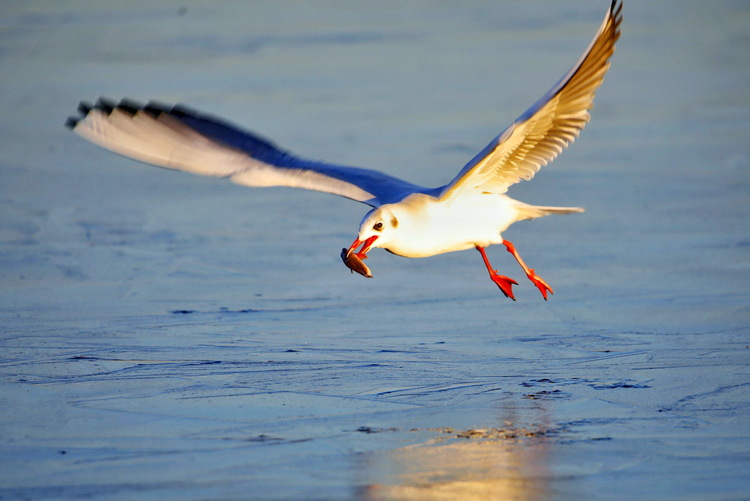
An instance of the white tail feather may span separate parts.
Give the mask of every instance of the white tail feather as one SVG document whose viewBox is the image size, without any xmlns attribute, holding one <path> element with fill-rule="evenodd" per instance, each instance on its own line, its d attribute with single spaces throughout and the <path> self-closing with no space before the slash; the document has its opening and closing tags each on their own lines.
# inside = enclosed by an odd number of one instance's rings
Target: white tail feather
<svg viewBox="0 0 750 501">
<path fill-rule="evenodd" d="M 554 214 L 563 214 L 580 213 L 585 211 L 585 208 L 575 207 L 562 207 L 540 206 L 536 206 L 520 203 L 516 208 L 519 215 L 519 220 L 524 220 L 533 219 Z"/>
</svg>

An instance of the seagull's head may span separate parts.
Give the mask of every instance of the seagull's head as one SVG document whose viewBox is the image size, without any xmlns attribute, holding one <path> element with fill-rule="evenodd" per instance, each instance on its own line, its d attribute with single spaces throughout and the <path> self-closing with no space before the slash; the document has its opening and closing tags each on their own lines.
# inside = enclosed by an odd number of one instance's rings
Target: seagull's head
<svg viewBox="0 0 750 501">
<path fill-rule="evenodd" d="M 396 214 L 398 208 L 393 204 L 388 204 L 371 210 L 363 219 L 360 225 L 359 232 L 359 239 L 365 241 L 374 237 L 378 244 L 371 245 L 377 247 L 385 247 L 395 236 L 399 224 L 399 220 Z"/>
<path fill-rule="evenodd" d="M 394 212 L 393 207 L 389 205 L 385 205 L 374 209 L 367 214 L 363 219 L 360 225 L 358 236 L 343 256 L 346 262 L 353 254 L 361 260 L 367 257 L 366 253 L 373 247 L 387 247 L 388 243 L 394 240 L 398 225 L 398 218 Z M 362 248 L 358 251 L 356 249 L 362 244 Z"/>
</svg>

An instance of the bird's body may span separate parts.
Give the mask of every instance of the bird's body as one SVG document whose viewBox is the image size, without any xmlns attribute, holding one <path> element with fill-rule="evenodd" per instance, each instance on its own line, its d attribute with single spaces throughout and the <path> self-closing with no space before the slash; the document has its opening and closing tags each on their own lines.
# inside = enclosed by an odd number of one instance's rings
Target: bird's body
<svg viewBox="0 0 750 501">
<path fill-rule="evenodd" d="M 485 194 L 473 194 L 453 200 L 445 201 L 424 194 L 415 194 L 408 197 L 403 201 L 390 207 L 386 206 L 392 213 L 399 214 L 398 238 L 384 241 L 381 246 L 396 254 L 408 257 L 427 257 L 438 254 L 469 249 L 478 246 L 485 247 L 502 242 L 501 232 L 514 222 L 516 215 L 515 205 L 513 200 L 503 195 Z"/>
<path fill-rule="evenodd" d="M 473 193 L 452 199 L 445 200 L 423 193 L 414 193 L 397 203 L 383 205 L 367 214 L 361 226 L 367 230 L 382 220 L 390 232 L 379 237 L 375 246 L 384 248 L 395 254 L 410 258 L 427 257 L 439 254 L 498 244 L 504 242 L 501 233 L 515 222 L 555 213 L 582 212 L 582 208 L 541 207 L 525 204 L 502 194 L 484 193 Z M 368 237 L 362 234 L 358 237 L 363 240 Z"/>
<path fill-rule="evenodd" d="M 376 242 L 377 246 L 382 247 L 395 254 L 406 257 L 427 257 L 448 252 L 464 250 L 477 246 L 485 247 L 503 242 L 500 233 L 513 222 L 515 212 L 511 198 L 500 195 L 473 195 L 446 202 L 429 195 L 418 193 L 409 196 L 401 202 L 376 209 L 370 217 L 380 220 L 382 211 L 385 220 L 397 220 L 397 225 L 393 230 L 393 237 L 381 237 L 383 242 Z"/>
<path fill-rule="evenodd" d="M 69 119 L 67 125 L 84 138 L 120 154 L 163 167 L 209 176 L 226 177 L 239 184 L 250 186 L 284 186 L 314 190 L 343 196 L 374 207 L 362 220 L 357 237 L 350 247 L 342 251 L 342 257 L 349 268 L 365 276 L 372 276 L 363 261 L 371 247 L 381 247 L 404 257 L 425 257 L 474 247 L 480 252 L 491 278 L 506 296 L 513 298 L 512 286 L 517 282 L 497 273 L 491 266 L 484 249 L 493 244 L 504 244 L 545 298 L 553 290 L 525 264 L 511 243 L 502 237 L 502 232 L 515 222 L 547 215 L 581 212 L 582 208 L 532 206 L 506 196 L 509 185 L 532 178 L 541 167 L 554 159 L 580 132 L 588 121 L 595 93 L 601 84 L 620 33 L 622 0 L 613 0 L 603 22 L 591 44 L 571 70 L 541 98 L 474 157 L 450 183 L 437 188 L 421 187 L 378 171 L 305 160 L 280 149 L 270 142 L 218 119 L 181 106 L 167 106 L 152 102 L 145 106 L 126 100 L 114 103 L 101 99 L 93 106 L 81 103 L 79 110 L 82 116 Z"/>
</svg>

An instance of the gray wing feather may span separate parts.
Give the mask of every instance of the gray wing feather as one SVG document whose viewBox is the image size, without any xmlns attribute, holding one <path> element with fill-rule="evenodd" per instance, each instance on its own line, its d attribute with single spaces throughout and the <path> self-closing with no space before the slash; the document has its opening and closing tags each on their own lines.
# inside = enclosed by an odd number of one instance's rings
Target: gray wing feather
<svg viewBox="0 0 750 501">
<path fill-rule="evenodd" d="M 93 106 L 82 103 L 79 107 L 80 116 L 68 120 L 67 125 L 76 133 L 94 143 L 125 156 L 162 167 L 208 176 L 225 177 L 241 185 L 262 187 L 279 186 L 299 188 L 335 194 L 374 206 L 399 200 L 407 194 L 425 189 L 378 171 L 318 162 L 299 158 L 279 148 L 269 141 L 217 118 L 202 114 L 183 106 L 168 106 L 153 102 L 144 106 L 128 100 L 116 103 L 101 99 Z"/>
</svg>

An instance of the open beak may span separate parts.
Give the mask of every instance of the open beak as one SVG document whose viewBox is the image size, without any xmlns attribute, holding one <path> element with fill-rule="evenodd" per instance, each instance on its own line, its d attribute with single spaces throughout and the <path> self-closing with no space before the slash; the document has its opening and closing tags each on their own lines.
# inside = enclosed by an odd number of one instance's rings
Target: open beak
<svg viewBox="0 0 750 501">
<path fill-rule="evenodd" d="M 361 275 L 369 278 L 373 277 L 368 267 L 362 261 L 368 257 L 366 254 L 370 249 L 372 245 L 378 237 L 376 234 L 363 241 L 357 238 L 348 249 L 342 249 L 341 257 L 346 266 L 353 272 L 356 272 Z M 361 244 L 362 246 L 361 250 L 357 252 L 356 250 Z"/>
<path fill-rule="evenodd" d="M 352 255 L 356 249 L 360 244 L 363 244 L 362 249 L 358 252 L 354 253 L 361 259 L 365 259 L 367 258 L 366 254 L 370 249 L 373 244 L 378 237 L 377 235 L 373 235 L 365 240 L 364 242 L 357 238 L 352 244 L 349 248 L 346 253 L 347 258 Z"/>
</svg>

